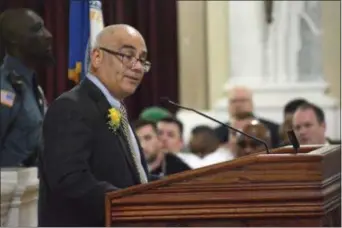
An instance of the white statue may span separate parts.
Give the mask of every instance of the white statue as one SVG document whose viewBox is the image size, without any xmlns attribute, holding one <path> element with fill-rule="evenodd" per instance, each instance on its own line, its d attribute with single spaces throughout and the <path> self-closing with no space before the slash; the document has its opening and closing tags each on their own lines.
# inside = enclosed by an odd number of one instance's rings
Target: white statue
<svg viewBox="0 0 342 228">
<path fill-rule="evenodd" d="M 317 81 L 322 79 L 323 71 L 322 55 L 321 18 L 321 1 L 304 1 L 303 5 L 303 9 L 300 15 L 300 32 L 301 48 L 298 54 L 298 81 Z"/>
<path fill-rule="evenodd" d="M 273 82 L 293 82 L 318 80 L 322 76 L 321 45 L 321 5 L 320 1 L 274 1 L 273 22 L 269 26 L 266 48 L 267 73 Z"/>
</svg>

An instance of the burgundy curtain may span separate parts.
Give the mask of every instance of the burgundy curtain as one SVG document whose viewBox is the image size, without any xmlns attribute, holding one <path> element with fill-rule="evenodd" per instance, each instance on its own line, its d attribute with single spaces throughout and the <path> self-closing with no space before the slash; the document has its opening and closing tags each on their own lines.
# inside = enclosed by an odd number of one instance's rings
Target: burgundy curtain
<svg viewBox="0 0 342 228">
<path fill-rule="evenodd" d="M 162 95 L 178 102 L 178 82 L 177 21 L 176 0 L 160 1 L 162 0 L 102 0 L 105 25 L 123 23 L 131 25 L 139 30 L 145 38 L 149 53 L 149 58 L 152 63 L 151 71 L 146 75 L 141 85 L 133 96 L 127 99 L 127 104 L 131 118 L 136 118 L 143 108 L 153 105 L 160 105 L 159 99 Z M 73 86 L 72 82 L 67 79 L 68 55 L 68 32 L 69 0 L 0 0 L 0 12 L 10 8 L 26 7 L 36 11 L 44 19 L 46 26 L 51 32 L 54 38 L 53 47 L 57 64 L 53 67 L 37 69 L 39 74 L 40 82 L 44 89 L 49 103 L 63 92 L 69 89 Z M 0 45 L 0 56 L 2 60 L 4 54 L 4 48 Z M 173 113 L 176 109 L 169 107 Z"/>
</svg>

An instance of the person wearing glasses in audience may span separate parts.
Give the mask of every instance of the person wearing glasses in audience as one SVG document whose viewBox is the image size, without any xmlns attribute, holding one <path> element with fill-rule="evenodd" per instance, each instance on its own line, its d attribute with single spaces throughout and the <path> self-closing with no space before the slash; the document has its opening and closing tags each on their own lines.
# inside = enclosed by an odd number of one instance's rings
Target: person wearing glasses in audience
<svg viewBox="0 0 342 228">
<path fill-rule="evenodd" d="M 236 153 L 237 157 L 247 156 L 248 155 L 264 151 L 266 150 L 265 146 L 261 143 L 254 140 L 243 135 L 238 133 L 236 139 Z M 263 140 L 270 148 L 271 142 L 271 135 L 270 130 L 266 127 L 259 121 L 255 119 L 243 127 L 242 131 L 261 140 Z"/>
<path fill-rule="evenodd" d="M 124 99 L 133 94 L 152 65 L 147 59 L 147 48 L 143 37 L 136 29 L 128 25 L 111 25 L 103 29 L 98 35 L 90 54 L 90 62 L 89 73 L 83 81 L 71 90 L 65 93 L 52 103 L 48 110 L 43 124 L 44 150 L 40 155 L 39 166 L 39 173 L 41 177 L 39 189 L 38 220 L 38 226 L 70 226 L 101 227 L 105 226 L 105 193 L 148 182 L 158 178 L 148 175 L 146 162 L 136 136 L 128 122 Z"/>
</svg>

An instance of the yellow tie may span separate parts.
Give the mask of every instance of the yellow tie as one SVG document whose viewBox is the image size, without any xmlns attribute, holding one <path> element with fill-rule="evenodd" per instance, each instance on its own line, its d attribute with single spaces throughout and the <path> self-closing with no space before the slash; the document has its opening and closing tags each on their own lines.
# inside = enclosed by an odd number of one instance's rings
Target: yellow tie
<svg viewBox="0 0 342 228">
<path fill-rule="evenodd" d="M 120 111 L 122 115 L 122 121 L 123 131 L 129 146 L 130 151 L 134 160 L 135 166 L 139 174 L 140 179 L 141 183 L 147 183 L 147 177 L 142 165 L 138 158 L 138 153 L 135 152 L 133 146 L 131 134 L 130 134 L 128 121 L 126 109 L 125 109 L 124 105 L 121 104 L 120 109 Z"/>
</svg>

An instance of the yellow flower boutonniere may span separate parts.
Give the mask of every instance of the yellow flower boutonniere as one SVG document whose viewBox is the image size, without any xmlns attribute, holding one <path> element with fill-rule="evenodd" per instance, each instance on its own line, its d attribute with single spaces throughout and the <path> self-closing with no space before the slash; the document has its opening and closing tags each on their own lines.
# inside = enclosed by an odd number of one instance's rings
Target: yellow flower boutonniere
<svg viewBox="0 0 342 228">
<path fill-rule="evenodd" d="M 119 128 L 121 120 L 121 115 L 120 111 L 114 108 L 111 108 L 107 111 L 109 112 L 108 114 L 109 122 L 108 120 L 109 129 L 113 132 L 114 132 Z"/>
</svg>

